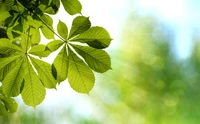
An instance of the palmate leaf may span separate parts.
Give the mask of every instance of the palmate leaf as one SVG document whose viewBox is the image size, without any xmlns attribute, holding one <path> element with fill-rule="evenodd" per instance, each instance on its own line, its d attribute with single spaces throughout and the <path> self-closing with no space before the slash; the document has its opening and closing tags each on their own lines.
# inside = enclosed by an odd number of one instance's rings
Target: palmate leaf
<svg viewBox="0 0 200 124">
<path fill-rule="evenodd" d="M 89 19 L 89 18 L 83 16 L 79 16 L 77 17 L 73 20 L 71 29 L 69 34 L 69 38 L 67 39 L 69 39 L 75 36 L 84 32 L 90 28 L 91 24 L 90 20 Z"/>
<path fill-rule="evenodd" d="M 25 59 L 24 63 L 26 64 L 26 68 L 27 74 L 24 78 L 25 80 L 23 89 L 21 94 L 22 96 L 22 98 L 25 104 L 27 104 L 27 105 L 35 107 L 42 102 L 45 96 L 46 90 L 45 92 L 45 88 L 42 84 L 42 83 L 36 73 L 33 69 L 32 65 L 29 62 L 28 58 L 26 59 Z"/>
<path fill-rule="evenodd" d="M 6 95 L 11 97 L 16 96 L 20 94 L 20 88 L 23 81 L 24 75 L 26 75 L 24 69 L 25 71 L 25 67 L 23 65 L 23 59 L 22 61 L 18 61 L 17 65 L 8 73 L 2 83 L 3 84 L 2 87 L 4 94 L 6 94 Z"/>
<path fill-rule="evenodd" d="M 68 36 L 68 29 L 66 25 L 64 25 L 66 24 L 61 21 L 60 20 L 57 26 L 57 29 L 58 33 L 62 38 L 66 40 Z"/>
<path fill-rule="evenodd" d="M 82 93 L 89 93 L 91 89 L 92 89 L 94 85 L 95 79 L 94 75 L 92 71 L 78 56 L 74 54 L 72 50 L 69 49 L 69 59 L 68 80 L 70 84 L 71 87 L 76 91 Z"/>
<path fill-rule="evenodd" d="M 97 72 L 98 72 L 102 73 L 107 71 L 107 70 L 111 69 L 111 61 L 109 56 L 104 50 L 96 49 L 86 46 L 73 45 L 72 43 L 73 48 L 77 51 L 75 52 L 79 53 L 82 56 L 90 67 L 92 69 Z"/>
<path fill-rule="evenodd" d="M 30 29 L 30 33 L 31 39 L 30 37 L 30 42 L 35 45 L 35 44 L 39 44 L 41 39 L 41 38 L 40 34 L 39 29 L 32 28 Z"/>
<path fill-rule="evenodd" d="M 36 59 L 32 57 L 29 58 L 31 59 L 32 63 L 36 69 L 38 73 L 38 75 L 40 79 L 44 85 L 45 87 L 50 88 L 55 88 L 57 83 L 54 78 L 51 71 L 51 66 L 50 64 L 40 60 Z"/>
<path fill-rule="evenodd" d="M 16 112 L 17 108 L 18 108 L 18 104 L 16 102 L 13 98 L 5 97 L 7 96 L 0 95 L 0 115 L 8 115 L 8 113 L 11 113 Z"/>
<path fill-rule="evenodd" d="M 53 63 L 53 65 L 55 68 L 57 72 L 57 76 L 56 78 L 58 82 L 64 81 L 67 77 L 68 73 L 68 69 L 69 61 L 66 49 L 66 44 L 59 53 L 55 59 Z"/>
<path fill-rule="evenodd" d="M 0 58 L 0 69 L 4 68 L 5 66 L 9 64 L 15 60 L 20 57 L 20 55 L 16 55 L 14 56 L 2 58 Z"/>
<path fill-rule="evenodd" d="M 90 46 L 98 49 L 102 49 L 105 48 L 109 46 L 112 39 L 111 39 L 109 34 L 104 28 L 100 27 L 96 26 L 98 27 L 92 27 L 83 33 L 72 39 L 70 40 L 72 41 L 76 41 L 84 43 L 86 43 Z"/>
<path fill-rule="evenodd" d="M 64 8 L 68 14 L 69 13 L 71 15 L 72 15 L 76 14 L 81 13 L 82 7 L 81 3 L 77 0 L 61 0 L 62 4 L 63 4 Z"/>
</svg>

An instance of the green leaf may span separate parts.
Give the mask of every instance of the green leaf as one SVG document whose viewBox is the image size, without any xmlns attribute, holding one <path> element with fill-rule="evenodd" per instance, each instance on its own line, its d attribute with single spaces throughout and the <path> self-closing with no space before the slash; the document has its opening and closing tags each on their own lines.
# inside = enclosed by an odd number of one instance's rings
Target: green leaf
<svg viewBox="0 0 200 124">
<path fill-rule="evenodd" d="M 77 0 L 61 0 L 62 4 L 63 4 L 64 8 L 66 11 L 67 12 L 71 15 L 78 14 L 76 13 L 81 13 L 82 7 L 81 3 Z"/>
<path fill-rule="evenodd" d="M 69 39 L 75 36 L 84 32 L 90 28 L 91 24 L 90 20 L 89 19 L 89 18 L 83 16 L 80 16 L 76 17 L 73 21 L 71 29 L 69 34 L 69 38 L 67 39 Z"/>
<path fill-rule="evenodd" d="M 42 14 L 44 15 L 40 18 L 46 23 L 44 24 L 43 25 L 41 29 L 42 32 L 44 36 L 48 39 L 54 39 L 53 24 L 53 19 L 49 16 L 45 14 Z"/>
<path fill-rule="evenodd" d="M 24 79 L 25 79 L 24 87 L 21 94 L 22 96 L 22 98 L 25 104 L 27 104 L 27 105 L 35 107 L 42 102 L 45 96 L 45 88 L 42 84 L 42 83 L 36 73 L 33 69 L 31 65 L 28 61 L 28 59 L 25 61 L 26 65 L 26 69 L 27 67 L 26 71 L 28 72 Z"/>
<path fill-rule="evenodd" d="M 66 24 L 59 20 L 59 22 L 57 26 L 57 30 L 59 35 L 64 39 L 66 40 L 68 35 L 68 29 L 66 25 Z"/>
<path fill-rule="evenodd" d="M 3 84 L 2 87 L 4 94 L 6 94 L 8 96 L 16 96 L 20 94 L 20 88 L 23 81 L 24 75 L 26 75 L 24 69 L 26 68 L 23 65 L 23 61 L 19 62 L 18 62 L 14 68 L 8 73 L 2 83 Z"/>
<path fill-rule="evenodd" d="M 21 40 L 19 40 L 20 42 L 20 44 L 24 52 L 25 52 L 31 47 L 30 36 L 29 38 L 27 34 L 22 34 L 21 36 Z"/>
<path fill-rule="evenodd" d="M 97 72 L 98 72 L 102 73 L 107 71 L 107 70 L 111 69 L 111 61 L 109 55 L 103 50 L 92 48 L 88 46 L 82 46 L 76 45 L 72 45 L 76 52 L 80 54 L 84 59 L 90 67 L 92 69 Z"/>
<path fill-rule="evenodd" d="M 41 44 L 34 46 L 29 50 L 30 55 L 31 54 L 34 55 L 41 57 L 46 57 L 52 52 L 50 50 L 46 49 L 46 46 Z"/>
<path fill-rule="evenodd" d="M 3 21 L 10 16 L 9 12 L 7 11 L 3 11 L 5 12 L 0 12 L 1 13 L 0 16 L 0 25 L 2 21 Z"/>
<path fill-rule="evenodd" d="M 40 79 L 44 85 L 45 87 L 50 88 L 56 88 L 56 85 L 57 83 L 54 78 L 51 71 L 51 66 L 50 64 L 40 60 L 36 59 L 32 57 L 30 57 L 30 58 L 32 62 L 32 63 L 36 69 L 38 73 L 38 75 Z"/>
<path fill-rule="evenodd" d="M 20 55 L 16 55 L 14 56 L 2 58 L 0 58 L 0 69 L 4 68 L 4 67 L 15 60 L 20 57 Z"/>
<path fill-rule="evenodd" d="M 31 38 L 30 37 L 31 43 L 35 45 L 35 44 L 39 44 L 40 42 L 41 37 L 40 34 L 39 29 L 31 28 L 30 32 Z"/>
<path fill-rule="evenodd" d="M 1 38 L 0 41 L 0 53 L 3 54 L 11 54 L 17 51 L 23 52 L 22 51 L 19 47 L 18 47 L 10 42 L 9 39 L 3 38 Z"/>
<path fill-rule="evenodd" d="M 96 48 L 101 49 L 105 48 L 109 46 L 112 39 L 111 39 L 109 34 L 104 28 L 100 27 L 93 27 L 89 29 L 83 33 L 72 39 L 71 41 L 76 41 L 84 43 L 86 43 L 90 46 Z"/>
<path fill-rule="evenodd" d="M 79 58 L 69 49 L 69 65 L 68 76 L 68 80 L 70 84 L 71 87 L 76 91 L 82 93 L 89 93 L 93 87 L 94 86 L 95 78 L 93 73 L 91 69 Z"/>
<path fill-rule="evenodd" d="M 34 20 L 31 16 L 27 16 L 27 20 L 29 25 L 32 26 L 37 29 L 41 27 L 42 26 L 42 22 L 37 20 Z"/>
<path fill-rule="evenodd" d="M 1 101 L 0 103 L 0 115 L 8 115 L 8 113 L 3 103 Z"/>
<path fill-rule="evenodd" d="M 50 42 L 47 44 L 48 49 L 52 52 L 55 51 L 64 44 L 64 42 L 60 40 L 54 40 Z"/>
<path fill-rule="evenodd" d="M 6 97 L 4 96 L 0 96 L 1 101 L 5 104 L 4 105 L 9 113 L 13 113 L 16 112 L 17 108 L 18 108 L 18 104 L 16 102 L 13 98 Z"/>
<path fill-rule="evenodd" d="M 68 73 L 68 70 L 69 60 L 67 55 L 66 46 L 64 46 L 55 59 L 53 63 L 53 65 L 56 69 L 57 73 L 57 77 L 56 78 L 58 82 L 64 81 L 67 77 Z"/>
</svg>

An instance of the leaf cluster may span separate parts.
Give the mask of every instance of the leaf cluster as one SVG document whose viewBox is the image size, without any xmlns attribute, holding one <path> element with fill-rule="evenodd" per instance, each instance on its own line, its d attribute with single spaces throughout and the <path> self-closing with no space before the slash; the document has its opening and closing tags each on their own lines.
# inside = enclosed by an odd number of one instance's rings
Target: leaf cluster
<svg viewBox="0 0 200 124">
<path fill-rule="evenodd" d="M 0 81 L 2 82 L 1 91 L 2 96 L 0 96 L 0 114 L 5 115 L 9 112 L 13 112 L 16 111 L 17 106 L 10 97 L 14 97 L 21 94 L 23 100 L 25 104 L 35 107 L 44 100 L 46 92 L 46 88 L 56 88 L 56 85 L 67 79 L 72 89 L 80 93 L 89 93 L 94 85 L 95 79 L 93 71 L 103 73 L 110 69 L 111 69 L 111 61 L 109 55 L 103 49 L 109 47 L 111 40 L 109 33 L 102 27 L 96 26 L 91 26 L 91 23 L 88 17 L 86 17 L 81 14 L 82 6 L 78 0 L 0 0 L 0 23 L 1 27 L 0 48 Z M 60 8 L 60 4 L 62 4 L 69 15 L 76 15 L 72 23 L 71 29 L 69 30 L 67 25 L 61 21 L 57 24 L 57 29 L 53 30 L 53 20 L 50 15 L 56 14 Z M 46 62 L 42 60 L 43 57 L 47 57 L 53 52 L 58 50 L 59 52 L 52 64 Z M 40 42 L 42 35 L 50 41 L 46 44 L 40 44 Z"/>
</svg>

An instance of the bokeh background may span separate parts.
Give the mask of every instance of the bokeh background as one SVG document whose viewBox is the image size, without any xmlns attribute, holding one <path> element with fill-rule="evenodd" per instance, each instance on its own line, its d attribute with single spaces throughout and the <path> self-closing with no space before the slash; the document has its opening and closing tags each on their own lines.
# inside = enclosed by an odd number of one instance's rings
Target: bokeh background
<svg viewBox="0 0 200 124">
<path fill-rule="evenodd" d="M 105 50 L 110 54 L 112 61 L 112 70 L 103 74 L 95 73 L 96 79 L 95 85 L 92 91 L 87 95 L 77 93 L 71 89 L 67 81 L 62 82 L 57 88 L 57 90 L 48 90 L 44 102 L 35 108 L 25 106 L 20 96 L 16 98 L 19 105 L 19 109 L 16 113 L 0 117 L 0 124 L 199 124 L 200 122 L 200 14 L 200 0 L 80 0 L 83 6 L 83 15 L 89 16 L 93 26 L 101 26 L 107 29 L 113 39 L 111 46 Z M 70 26 L 73 17 L 67 16 L 62 6 L 59 13 L 54 18 L 55 27 L 59 19 L 65 22 Z M 54 55 L 52 55 L 45 61 L 52 62 Z M 42 42 L 46 43 L 46 39 L 42 39 Z"/>
</svg>

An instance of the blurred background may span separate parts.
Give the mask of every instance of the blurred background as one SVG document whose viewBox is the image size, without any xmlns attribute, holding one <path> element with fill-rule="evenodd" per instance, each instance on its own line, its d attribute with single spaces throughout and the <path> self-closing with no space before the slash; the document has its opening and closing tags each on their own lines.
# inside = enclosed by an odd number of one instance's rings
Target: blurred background
<svg viewBox="0 0 200 124">
<path fill-rule="evenodd" d="M 101 26 L 107 29 L 113 39 L 110 47 L 105 50 L 111 55 L 113 69 L 103 74 L 95 73 L 96 79 L 95 86 L 89 95 L 79 94 L 71 89 L 67 81 L 62 82 L 57 88 L 57 90 L 48 90 L 44 102 L 35 108 L 24 105 L 20 96 L 16 98 L 19 105 L 19 109 L 16 113 L 0 117 L 0 124 L 199 124 L 200 122 L 200 30 L 200 1 L 196 0 L 108 0 L 80 0 L 83 6 L 83 15 L 89 16 L 93 26 Z M 56 25 L 59 19 L 71 25 L 72 18 L 62 15 L 66 14 L 62 7 L 60 11 L 54 18 L 54 22 Z M 46 61 L 52 62 L 52 57 Z"/>
</svg>

